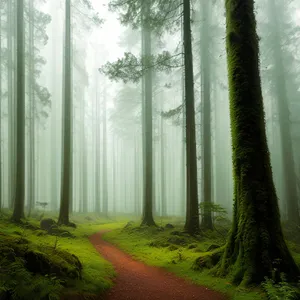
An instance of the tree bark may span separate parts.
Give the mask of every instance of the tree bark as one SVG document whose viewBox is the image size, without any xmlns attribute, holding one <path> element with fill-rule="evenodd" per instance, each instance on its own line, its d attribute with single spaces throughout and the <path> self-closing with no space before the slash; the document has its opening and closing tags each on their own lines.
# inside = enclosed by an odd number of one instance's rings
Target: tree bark
<svg viewBox="0 0 300 300">
<path fill-rule="evenodd" d="M 143 116 L 145 124 L 144 125 L 144 130 L 143 134 L 145 139 L 144 143 L 144 173 L 144 193 L 143 195 L 144 199 L 143 216 L 142 220 L 141 225 L 146 225 L 151 226 L 156 225 L 154 221 L 153 214 L 153 148 L 152 125 L 152 85 L 153 79 L 152 74 L 152 70 L 151 68 L 146 72 L 144 81 L 145 97 Z M 147 57 L 151 56 L 152 49 L 151 42 L 151 30 L 150 26 L 143 21 L 142 28 L 143 33 L 142 35 L 143 39 L 142 43 L 144 52 L 143 51 L 143 56 Z M 142 14 L 142 19 L 150 13 L 150 6 L 145 7 L 145 14 L 146 15 Z"/>
<path fill-rule="evenodd" d="M 107 101 L 106 97 L 107 97 L 106 93 L 106 89 L 105 87 L 103 94 L 103 166 L 102 164 L 103 170 L 103 197 L 103 213 L 106 218 L 108 215 L 108 189 L 107 170 L 107 108 L 106 101 Z"/>
<path fill-rule="evenodd" d="M 195 120 L 194 88 L 194 75 L 193 66 L 192 43 L 191 39 L 190 0 L 184 0 L 183 5 L 183 18 L 184 40 L 184 55 L 185 77 L 185 89 L 186 121 L 186 152 L 187 196 L 187 203 L 186 216 L 185 229 L 188 233 L 193 234 L 199 232 L 199 219 L 198 196 L 197 168 L 196 145 Z"/>
<path fill-rule="evenodd" d="M 62 172 L 61 195 L 60 210 L 58 222 L 59 224 L 68 225 L 69 223 L 69 211 L 71 199 L 71 194 L 72 183 L 71 179 L 72 165 L 72 112 L 71 69 L 71 5 L 70 0 L 65 0 L 65 35 L 64 68 L 64 82 L 63 105 L 63 131 L 62 154 Z"/>
<path fill-rule="evenodd" d="M 299 270 L 292 257 L 284 240 L 280 222 L 280 217 L 276 192 L 273 181 L 268 147 L 266 137 L 264 113 L 259 67 L 259 49 L 253 0 L 226 0 L 226 14 L 227 24 L 226 28 L 227 56 L 229 79 L 230 112 L 232 137 L 234 188 L 234 210 L 233 223 L 219 270 L 221 274 L 232 272 L 234 283 L 245 285 L 262 282 L 266 276 L 271 278 L 275 268 L 278 276 L 281 272 L 286 273 L 289 280 L 295 280 L 299 274 Z"/>
<path fill-rule="evenodd" d="M 17 71 L 17 139 L 17 145 L 16 159 L 17 163 L 16 176 L 16 196 L 14 204 L 14 209 L 13 213 L 12 218 L 15 222 L 20 222 L 23 217 L 24 219 L 25 185 L 25 68 L 24 51 L 25 47 L 24 42 L 24 0 L 19 0 L 17 3 Z"/>
<path fill-rule="evenodd" d="M 202 116 L 203 118 L 202 137 L 203 157 L 202 156 L 203 163 L 203 195 L 204 209 L 201 222 L 201 229 L 213 230 L 212 213 L 209 204 L 212 203 L 212 155 L 211 153 L 212 149 L 211 134 L 212 136 L 211 127 L 211 79 L 210 52 L 209 54 L 210 46 L 210 39 L 209 35 L 211 14 L 210 2 L 206 0 L 202 0 L 201 11 L 202 12 L 201 19 L 201 43 L 200 47 L 201 67 L 202 94 L 203 108 Z"/>
</svg>

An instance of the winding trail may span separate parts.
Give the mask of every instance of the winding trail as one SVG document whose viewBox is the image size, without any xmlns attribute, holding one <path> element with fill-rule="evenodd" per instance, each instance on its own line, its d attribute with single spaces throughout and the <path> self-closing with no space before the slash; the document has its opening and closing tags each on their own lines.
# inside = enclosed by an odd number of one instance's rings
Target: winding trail
<svg viewBox="0 0 300 300">
<path fill-rule="evenodd" d="M 112 263 L 116 271 L 117 275 L 114 286 L 104 297 L 105 300 L 186 300 L 225 300 L 228 298 L 217 292 L 210 290 L 205 287 L 195 285 L 168 272 L 159 268 L 146 265 L 141 262 L 135 260 L 128 255 L 117 248 L 113 245 L 107 242 L 102 239 L 102 234 L 108 231 L 102 231 L 91 236 L 90 241 L 101 255 L 110 262 Z"/>
</svg>

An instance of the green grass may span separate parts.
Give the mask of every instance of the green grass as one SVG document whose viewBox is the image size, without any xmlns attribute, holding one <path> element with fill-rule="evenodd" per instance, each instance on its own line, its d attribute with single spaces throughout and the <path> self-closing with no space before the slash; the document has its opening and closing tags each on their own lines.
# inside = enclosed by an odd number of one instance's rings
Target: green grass
<svg viewBox="0 0 300 300">
<path fill-rule="evenodd" d="M 77 228 L 64 228 L 75 236 L 75 238 L 68 238 L 51 236 L 40 230 L 33 230 L 10 222 L 7 214 L 0 218 L 0 232 L 12 238 L 18 238 L 22 237 L 30 242 L 30 247 L 37 250 L 49 248 L 51 247 L 60 250 L 64 250 L 78 257 L 83 266 L 82 275 L 82 280 L 70 280 L 68 283 L 68 288 L 63 291 L 64 293 L 68 292 L 75 293 L 85 293 L 98 294 L 108 289 L 112 286 L 112 279 L 115 275 L 114 269 L 110 263 L 103 259 L 88 240 L 89 236 L 103 229 L 113 229 L 122 227 L 124 222 L 118 222 L 108 219 L 98 219 L 92 215 L 92 220 L 88 221 L 83 217 L 87 216 L 77 214 L 70 219 L 77 224 Z M 39 219 L 31 218 L 26 220 L 30 225 L 39 227 Z M 52 217 L 54 214 L 45 214 L 45 217 Z"/>
<path fill-rule="evenodd" d="M 175 236 L 170 234 L 173 231 L 178 231 L 182 230 L 182 224 L 175 225 L 176 219 L 172 219 L 172 224 L 176 227 L 173 229 L 166 229 L 161 232 L 154 228 L 147 228 L 139 230 L 135 223 L 132 228 L 126 229 L 119 228 L 105 234 L 104 239 L 116 245 L 123 250 L 131 255 L 135 259 L 140 260 L 149 265 L 160 267 L 172 272 L 180 277 L 187 279 L 195 283 L 226 294 L 232 299 L 237 300 L 261 300 L 266 299 L 265 294 L 259 289 L 252 289 L 238 288 L 234 286 L 226 279 L 215 277 L 209 274 L 209 270 L 199 271 L 192 270 L 193 261 L 200 256 L 209 254 L 205 252 L 210 245 L 215 244 L 221 245 L 224 240 L 214 233 L 210 233 L 208 237 L 200 239 L 200 241 L 188 236 L 184 237 L 187 243 L 185 246 L 176 246 L 176 245 L 165 247 L 168 243 L 168 239 Z M 192 243 L 197 248 L 187 249 Z M 166 224 L 166 220 L 161 220 L 160 225 Z M 154 242 L 156 246 L 150 246 L 150 242 Z"/>
</svg>

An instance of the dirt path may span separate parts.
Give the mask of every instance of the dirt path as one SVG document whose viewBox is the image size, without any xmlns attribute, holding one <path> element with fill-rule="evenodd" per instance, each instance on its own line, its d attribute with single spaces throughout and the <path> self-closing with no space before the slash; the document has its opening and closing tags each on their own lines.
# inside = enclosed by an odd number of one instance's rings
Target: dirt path
<svg viewBox="0 0 300 300">
<path fill-rule="evenodd" d="M 111 244 L 103 240 L 100 236 L 105 232 L 100 232 L 90 237 L 91 242 L 100 254 L 114 265 L 117 275 L 114 287 L 109 292 L 104 298 L 106 300 L 189 300 L 195 299 L 200 300 L 223 300 L 227 299 L 225 296 L 216 292 L 203 287 L 194 285 L 180 278 L 178 278 L 172 274 L 162 269 L 145 265 L 142 262 L 136 261 L 126 254 Z"/>
</svg>

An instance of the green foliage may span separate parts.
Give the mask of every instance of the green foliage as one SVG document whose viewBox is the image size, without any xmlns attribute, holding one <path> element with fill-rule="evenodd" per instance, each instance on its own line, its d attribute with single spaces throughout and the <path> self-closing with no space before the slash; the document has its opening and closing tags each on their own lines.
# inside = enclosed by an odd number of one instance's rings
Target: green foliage
<svg viewBox="0 0 300 300">
<path fill-rule="evenodd" d="M 221 205 L 213 203 L 214 202 L 201 202 L 199 205 L 200 211 L 200 215 L 203 216 L 205 212 L 215 213 L 216 214 L 223 217 L 227 215 L 227 211 Z"/>
<path fill-rule="evenodd" d="M 37 230 L 39 227 L 39 217 L 37 214 L 35 219 L 29 219 L 27 224 L 13 224 L 9 222 L 9 215 L 4 212 L 0 221 L 0 297 L 3 292 L 15 293 L 14 299 L 31 299 L 36 300 L 41 299 L 59 299 L 58 294 L 68 292 L 86 294 L 84 293 L 97 294 L 106 290 L 112 285 L 111 279 L 114 275 L 114 271 L 111 265 L 100 256 L 88 239 L 89 236 L 100 230 L 105 228 L 109 229 L 120 225 L 106 221 L 102 222 L 92 219 L 88 222 L 85 215 L 75 215 L 72 220 L 78 224 L 78 228 L 67 228 L 72 232 L 73 238 L 60 237 L 48 235 L 45 231 Z M 79 275 L 76 265 L 80 261 L 82 268 Z M 31 262 L 34 258 L 40 261 L 30 264 L 26 261 L 30 258 Z M 61 230 L 66 230 L 63 226 Z M 48 217 L 50 213 L 46 213 Z M 78 257 L 79 261 L 74 256 Z"/>
<path fill-rule="evenodd" d="M 56 300 L 60 299 L 60 295 L 62 288 L 62 281 L 58 279 L 54 276 L 44 275 L 46 276 L 35 275 L 28 271 L 25 267 L 25 261 L 21 258 L 17 258 L 15 262 L 11 262 L 4 257 L 0 262 L 0 292 L 5 293 L 11 295 L 12 299 L 27 299 L 38 300 L 43 299 Z"/>
<path fill-rule="evenodd" d="M 281 277 L 281 281 L 277 283 L 272 279 L 265 277 L 265 282 L 262 283 L 262 287 L 266 292 L 269 300 L 295 300 L 300 299 L 299 289 L 294 286 L 293 286 L 286 281 L 286 277 L 282 272 Z"/>
<path fill-rule="evenodd" d="M 220 238 L 216 236 L 210 239 L 202 236 L 192 237 L 182 232 L 183 224 L 182 219 L 171 219 L 163 218 L 161 226 L 170 223 L 176 227 L 172 229 L 158 230 L 158 228 L 140 228 L 136 222 L 127 227 L 129 228 L 117 229 L 105 234 L 103 238 L 117 246 L 137 259 L 142 261 L 149 265 L 161 267 L 183 278 L 188 279 L 199 285 L 206 286 L 212 289 L 217 290 L 230 295 L 232 300 L 261 300 L 266 299 L 264 293 L 258 289 L 242 289 L 234 287 L 227 279 L 215 277 L 210 274 L 210 270 L 205 269 L 201 272 L 192 269 L 194 261 L 201 256 L 206 256 L 212 253 L 205 251 L 213 244 L 220 244 Z M 184 237 L 187 242 L 185 245 L 175 245 L 167 241 L 174 236 Z"/>
<path fill-rule="evenodd" d="M 174 68 L 180 67 L 182 63 L 180 58 L 181 54 L 171 55 L 170 51 L 164 51 L 157 55 L 138 57 L 129 52 L 125 52 L 123 58 L 119 58 L 116 62 L 111 63 L 109 62 L 107 63 L 99 69 L 100 72 L 108 76 L 112 80 L 121 80 L 125 83 L 130 82 L 138 82 L 145 74 L 150 68 L 162 72 L 162 71 L 167 72 Z"/>
</svg>

